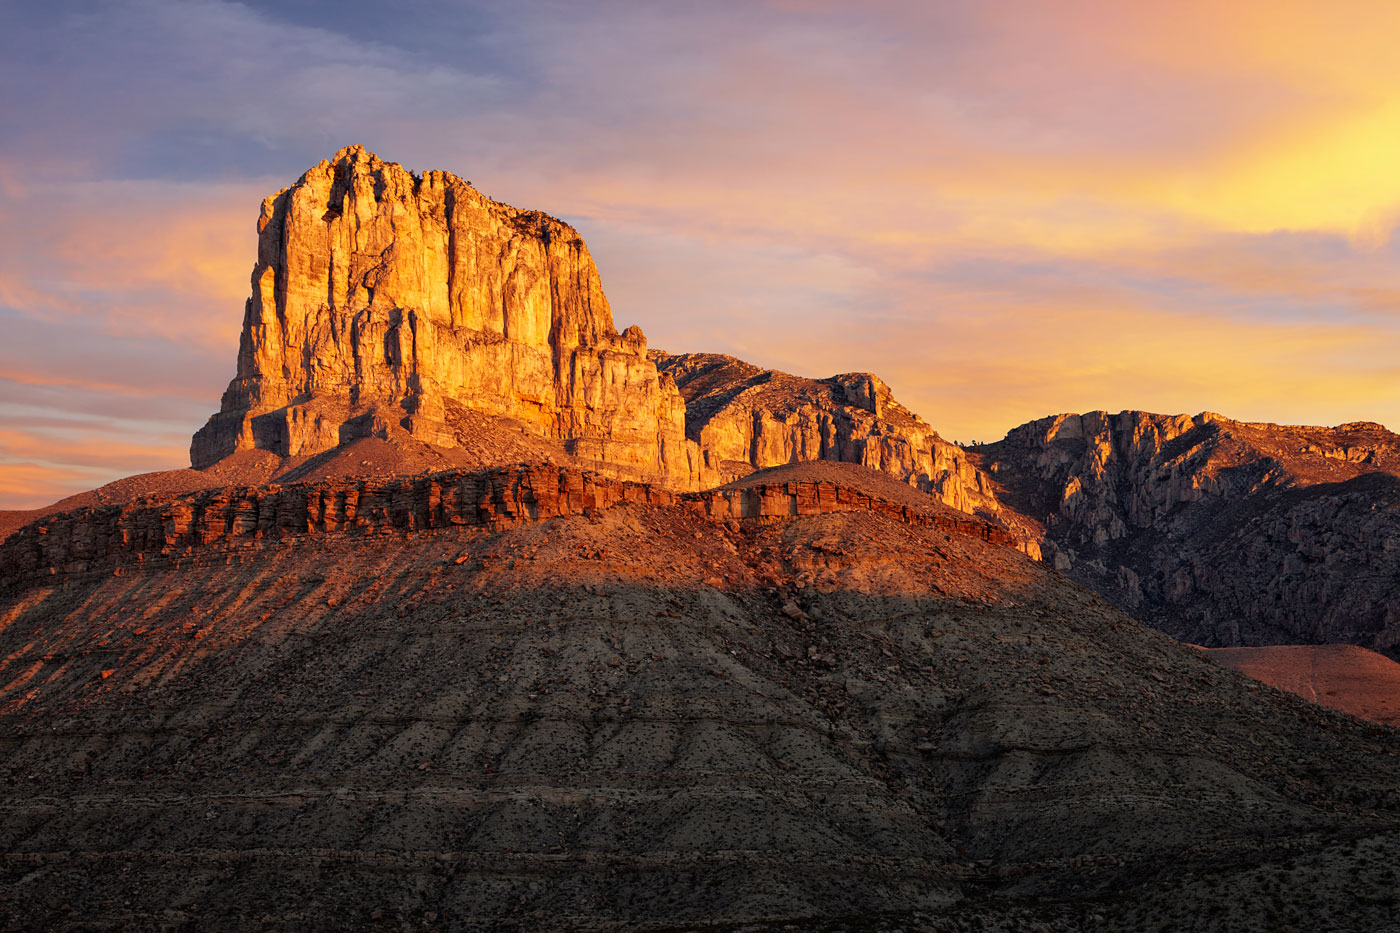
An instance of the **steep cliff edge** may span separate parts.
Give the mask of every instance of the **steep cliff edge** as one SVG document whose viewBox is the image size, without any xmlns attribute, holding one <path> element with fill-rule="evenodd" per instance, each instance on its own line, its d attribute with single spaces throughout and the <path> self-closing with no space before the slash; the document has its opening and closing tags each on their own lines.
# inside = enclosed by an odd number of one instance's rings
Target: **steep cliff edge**
<svg viewBox="0 0 1400 933">
<path fill-rule="evenodd" d="M 895 400 L 888 386 L 879 377 L 868 373 L 846 373 L 823 379 L 804 378 L 761 368 L 726 355 L 698 353 L 674 355 L 651 351 L 660 371 L 673 377 L 686 403 L 686 433 L 701 448 L 705 468 L 730 481 L 757 470 L 794 462 L 824 460 L 861 464 L 929 493 L 943 503 L 964 512 L 995 516 L 1002 512 L 989 479 L 971 463 L 964 449 L 942 439 L 932 427 Z"/>
<path fill-rule="evenodd" d="M 1349 642 L 1394 655 L 1400 644 L 1400 510 L 1400 437 L 1373 423 L 1357 422 L 1330 428 L 1237 422 L 1209 412 L 1190 416 L 1128 412 L 1051 416 L 1011 430 L 1003 441 L 979 448 L 975 456 L 996 482 L 1003 503 L 1044 524 L 1045 554 L 1059 567 L 1175 636 L 1207 645 Z"/>
<path fill-rule="evenodd" d="M 450 448 L 460 441 L 453 422 L 467 410 L 512 418 L 544 438 L 560 440 L 579 460 L 606 471 L 693 489 L 701 483 L 699 449 L 684 437 L 684 404 L 672 382 L 647 358 L 645 337 L 635 326 L 617 334 L 595 265 L 577 231 L 552 217 L 494 202 L 451 173 L 432 171 L 419 176 L 353 145 L 309 170 L 291 187 L 264 201 L 258 223 L 259 247 L 240 342 L 237 370 L 217 413 L 193 438 L 190 461 L 197 470 L 244 449 L 265 449 L 282 456 L 316 454 L 355 437 L 386 435 L 399 424 L 417 439 Z"/>
</svg>

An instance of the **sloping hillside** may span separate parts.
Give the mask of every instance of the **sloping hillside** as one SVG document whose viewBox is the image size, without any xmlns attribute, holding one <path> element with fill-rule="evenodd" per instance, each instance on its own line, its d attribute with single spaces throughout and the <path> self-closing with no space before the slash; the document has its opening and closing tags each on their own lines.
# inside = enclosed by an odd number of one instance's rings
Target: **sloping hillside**
<svg viewBox="0 0 1400 933">
<path fill-rule="evenodd" d="M 627 490 L 548 517 L 520 509 L 493 525 L 343 524 L 304 534 L 281 525 L 131 544 L 119 563 L 80 562 L 0 589 L 0 806 L 4 807 L 0 909 L 12 926 L 363 926 L 671 929 L 784 920 L 812 928 L 1051 929 L 1175 929 L 1181 917 L 1248 916 L 1229 930 L 1324 922 L 1342 909 L 1362 927 L 1388 921 L 1393 884 L 1369 860 L 1400 855 L 1400 766 L 1394 733 L 1257 685 L 1140 625 L 1043 565 L 958 527 L 912 524 L 867 497 L 869 507 L 749 520 Z"/>
</svg>

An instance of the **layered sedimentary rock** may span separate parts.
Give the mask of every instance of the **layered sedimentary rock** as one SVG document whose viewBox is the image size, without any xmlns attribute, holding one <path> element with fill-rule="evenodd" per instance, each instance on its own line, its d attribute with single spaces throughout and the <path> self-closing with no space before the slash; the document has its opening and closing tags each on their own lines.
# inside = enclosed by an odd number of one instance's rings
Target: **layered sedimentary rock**
<svg viewBox="0 0 1400 933">
<path fill-rule="evenodd" d="M 1400 438 L 1379 425 L 1361 422 L 1330 428 L 1237 422 L 1209 412 L 1191 417 L 1131 412 L 1054 416 L 1017 427 L 1002 441 L 979 449 L 980 462 L 998 482 L 1002 501 L 1044 524 L 1045 554 L 1059 566 L 1175 636 L 1210 645 L 1348 641 L 1394 655 L 1400 644 L 1400 574 L 1400 479 Z"/>
<path fill-rule="evenodd" d="M 1001 511 L 987 477 L 970 462 L 965 450 L 942 439 L 933 428 L 895 400 L 887 384 L 870 373 L 848 373 L 817 380 L 764 369 L 725 355 L 694 353 L 674 356 L 652 351 L 662 372 L 673 376 L 686 402 L 686 435 L 701 446 L 705 467 L 729 481 L 759 469 L 800 461 L 829 460 L 859 464 L 883 472 L 927 492 L 945 504 L 964 512 L 996 515 Z"/>
<path fill-rule="evenodd" d="M 494 202 L 451 173 L 436 171 L 415 175 L 355 145 L 306 172 L 295 185 L 264 201 L 258 223 L 259 245 L 240 343 L 237 373 L 224 395 L 221 409 L 193 438 L 190 460 L 201 469 L 241 449 L 262 448 L 284 456 L 321 452 L 355 436 L 384 435 L 399 423 L 417 438 L 447 447 L 455 444 L 454 415 L 465 409 L 513 418 L 541 436 L 563 440 L 575 456 L 600 468 L 688 488 L 700 483 L 698 449 L 684 437 L 684 404 L 671 381 L 647 358 L 645 338 L 635 326 L 617 334 L 592 258 L 577 231 L 555 218 Z"/>
<path fill-rule="evenodd" d="M 479 472 L 449 471 L 424 477 L 227 488 L 75 510 L 36 521 L 0 545 L 0 578 L 12 580 L 115 568 L 152 559 L 177 557 L 197 549 L 311 535 L 378 535 L 460 527 L 510 528 L 523 523 L 573 515 L 588 516 L 624 503 L 678 507 L 713 521 L 785 519 L 798 516 L 850 512 L 872 513 L 906 524 L 977 538 L 1008 547 L 1017 542 L 1005 529 L 930 503 L 925 506 L 896 502 L 854 487 L 828 482 L 774 482 L 680 494 L 655 486 L 554 467 L 532 466 Z"/>
</svg>

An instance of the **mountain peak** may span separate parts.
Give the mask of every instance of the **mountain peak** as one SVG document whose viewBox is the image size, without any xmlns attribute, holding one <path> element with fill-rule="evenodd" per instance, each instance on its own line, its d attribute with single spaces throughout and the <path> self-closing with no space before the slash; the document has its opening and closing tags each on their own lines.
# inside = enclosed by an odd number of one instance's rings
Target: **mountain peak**
<svg viewBox="0 0 1400 933">
<path fill-rule="evenodd" d="M 263 201 L 251 295 L 246 306 L 237 370 L 218 411 L 191 441 L 191 463 L 199 470 L 249 448 L 269 451 L 283 458 L 321 454 L 367 436 L 391 441 L 398 432 L 440 448 L 469 447 L 466 412 L 506 420 L 540 440 L 561 443 L 574 462 L 606 473 L 691 489 L 736 478 L 758 469 L 805 460 L 832 460 L 869 465 L 962 510 L 997 514 L 987 483 L 964 453 L 894 400 L 890 388 L 874 373 L 847 373 L 813 381 L 702 353 L 679 358 L 648 352 L 646 338 L 635 324 L 618 333 L 594 263 L 578 231 L 543 212 L 522 210 L 488 199 L 447 171 L 414 175 L 357 144 L 308 169 L 294 185 Z M 743 395 L 692 400 L 707 384 Z"/>
<path fill-rule="evenodd" d="M 379 157 L 361 144 L 351 144 L 339 149 L 329 161 L 333 164 L 348 162 L 384 163 Z"/>
<path fill-rule="evenodd" d="M 259 222 L 259 248 L 243 325 L 237 373 L 224 396 L 221 410 L 192 439 L 191 460 L 200 469 L 243 449 L 266 449 L 282 456 L 318 454 L 348 440 L 398 424 L 418 440 L 455 447 L 454 412 L 468 410 L 514 419 L 535 435 L 568 443 L 579 460 L 607 470 L 624 470 L 680 486 L 695 486 L 698 458 L 683 439 L 683 404 L 670 382 L 661 379 L 636 327 L 619 336 L 588 247 L 571 227 L 538 211 L 525 211 L 484 198 L 448 172 L 411 173 L 355 144 L 306 171 L 295 185 L 265 200 Z"/>
</svg>

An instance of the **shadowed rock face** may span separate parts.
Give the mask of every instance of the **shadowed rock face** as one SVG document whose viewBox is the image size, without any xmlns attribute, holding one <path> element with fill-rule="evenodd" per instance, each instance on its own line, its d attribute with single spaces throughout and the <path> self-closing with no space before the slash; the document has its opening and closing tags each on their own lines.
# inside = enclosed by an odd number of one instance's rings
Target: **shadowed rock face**
<svg viewBox="0 0 1400 933">
<path fill-rule="evenodd" d="M 980 463 L 996 481 L 1001 501 L 1043 524 L 1046 559 L 1169 633 L 1207 646 L 1346 641 L 1394 655 L 1400 642 L 1400 550 L 1400 438 L 1378 425 L 1360 422 L 1331 428 L 1244 423 L 1206 412 L 1196 417 L 1098 412 L 1041 419 L 1011 431 L 1003 441 L 977 449 Z"/>
<path fill-rule="evenodd" d="M 262 448 L 283 456 L 318 453 L 356 436 L 383 435 L 400 423 L 416 438 L 447 447 L 457 443 L 450 416 L 457 407 L 513 418 L 543 437 L 562 440 L 583 462 L 688 489 L 699 484 L 699 452 L 684 438 L 684 406 L 673 384 L 647 359 L 645 338 L 635 326 L 618 335 L 596 269 L 578 232 L 552 217 L 499 204 L 445 171 L 416 176 L 355 146 L 309 170 L 293 187 L 265 200 L 258 223 L 259 247 L 240 343 L 237 372 L 216 415 L 193 438 L 190 460 L 201 469 L 241 449 Z"/>
<path fill-rule="evenodd" d="M 240 534 L 130 560 L 120 575 L 94 566 L 0 587 L 0 912 L 12 926 L 359 926 L 381 919 L 401 926 L 654 929 L 781 919 L 815 929 L 1177 929 L 1323 928 L 1336 915 L 1373 928 L 1388 921 L 1393 884 L 1375 867 L 1395 864 L 1400 775 L 1391 732 L 1266 689 L 1139 625 L 1066 579 L 1005 546 L 867 510 L 719 519 L 687 498 L 651 503 L 620 493 L 586 513 L 517 509 L 509 524 L 395 525 L 390 533 Z M 548 499 L 512 478 L 490 502 Z"/>
</svg>

